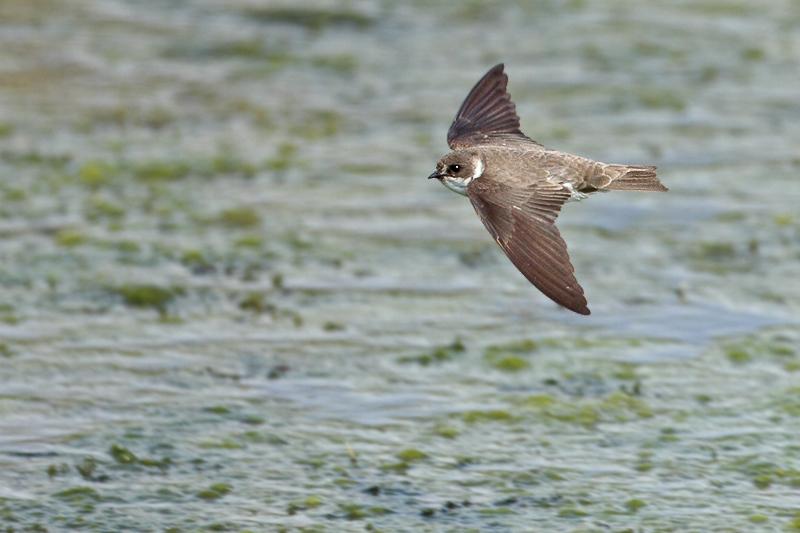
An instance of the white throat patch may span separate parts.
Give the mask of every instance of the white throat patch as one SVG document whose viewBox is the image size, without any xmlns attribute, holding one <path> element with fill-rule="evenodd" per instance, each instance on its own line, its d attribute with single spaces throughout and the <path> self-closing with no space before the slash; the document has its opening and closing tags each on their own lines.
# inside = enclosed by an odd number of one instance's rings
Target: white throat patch
<svg viewBox="0 0 800 533">
<path fill-rule="evenodd" d="M 484 164 L 482 160 L 483 159 L 478 158 L 477 160 L 477 164 L 475 166 L 475 172 L 473 176 L 469 179 L 470 182 L 474 179 L 481 177 L 484 171 Z"/>
<path fill-rule="evenodd" d="M 465 178 L 444 177 L 441 182 L 449 189 L 459 194 L 466 196 L 466 190 L 469 184 L 474 180 L 482 176 L 485 167 L 483 161 L 478 157 L 475 166 L 475 172 L 471 177 Z"/>
</svg>

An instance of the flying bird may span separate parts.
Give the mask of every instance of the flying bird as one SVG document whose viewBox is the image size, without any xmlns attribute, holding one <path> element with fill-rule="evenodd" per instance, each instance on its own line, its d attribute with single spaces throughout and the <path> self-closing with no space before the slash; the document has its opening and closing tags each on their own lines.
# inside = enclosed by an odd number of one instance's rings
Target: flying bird
<svg viewBox="0 0 800 533">
<path fill-rule="evenodd" d="M 452 151 L 441 157 L 429 179 L 437 179 L 448 188 L 468 198 L 486 228 L 518 270 L 545 295 L 555 302 L 579 314 L 588 315 L 590 311 L 582 288 L 576 279 L 565 243 L 554 223 L 564 203 L 571 200 L 580 200 L 593 193 L 615 190 L 642 191 L 668 191 L 657 178 L 654 166 L 609 164 L 544 147 L 521 132 L 520 121 L 507 89 L 508 80 L 503 64 L 498 64 L 487 72 L 472 89 L 461 106 L 447 134 L 447 142 Z"/>
</svg>

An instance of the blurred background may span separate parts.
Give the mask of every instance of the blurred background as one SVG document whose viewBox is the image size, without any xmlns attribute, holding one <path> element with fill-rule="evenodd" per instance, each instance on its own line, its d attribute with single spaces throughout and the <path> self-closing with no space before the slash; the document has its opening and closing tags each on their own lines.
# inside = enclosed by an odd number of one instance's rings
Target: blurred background
<svg viewBox="0 0 800 533">
<path fill-rule="evenodd" d="M 800 331 L 800 186 L 800 3 L 711 0 L 665 2 L 546 0 L 519 2 L 1 0 L 0 16 L 0 523 L 10 531 L 275 531 L 393 531 L 800 530 Z M 558 222 L 594 314 L 586 319 L 560 309 L 527 283 L 496 246 L 464 199 L 425 179 L 446 148 L 445 132 L 467 91 L 491 65 L 503 61 L 525 133 L 547 146 L 610 162 L 656 164 L 669 194 L 613 193 L 566 206 Z"/>
</svg>

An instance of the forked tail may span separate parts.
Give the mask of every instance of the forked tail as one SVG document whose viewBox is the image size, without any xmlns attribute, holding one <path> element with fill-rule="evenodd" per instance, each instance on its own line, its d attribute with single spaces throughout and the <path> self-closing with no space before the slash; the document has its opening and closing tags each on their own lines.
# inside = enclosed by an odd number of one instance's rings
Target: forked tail
<svg viewBox="0 0 800 533">
<path fill-rule="evenodd" d="M 601 189 L 612 190 L 651 191 L 668 191 L 668 188 L 661 183 L 656 175 L 656 166 L 644 166 L 607 164 L 603 170 L 604 177 L 611 179 Z"/>
</svg>

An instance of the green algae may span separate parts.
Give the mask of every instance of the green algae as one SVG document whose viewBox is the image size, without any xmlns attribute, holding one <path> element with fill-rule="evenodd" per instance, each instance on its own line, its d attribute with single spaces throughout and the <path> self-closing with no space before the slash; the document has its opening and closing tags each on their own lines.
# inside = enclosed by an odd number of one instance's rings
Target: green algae
<svg viewBox="0 0 800 533">
<path fill-rule="evenodd" d="M 696 14 L 710 15 L 716 17 L 746 17 L 753 14 L 754 7 L 745 2 L 734 1 L 710 0 L 704 0 L 701 2 L 697 2 L 681 5 L 681 9 L 685 9 Z"/>
<path fill-rule="evenodd" d="M 716 221 L 727 223 L 736 223 L 741 222 L 746 219 L 746 213 L 739 211 L 725 211 L 718 214 L 714 217 Z"/>
<path fill-rule="evenodd" d="M 634 498 L 635 499 L 630 499 L 625 502 L 625 508 L 631 513 L 636 513 L 648 504 L 643 500 Z"/>
<path fill-rule="evenodd" d="M 228 149 L 215 155 L 197 157 L 190 160 L 176 159 L 128 160 L 124 159 L 90 160 L 83 163 L 75 172 L 76 180 L 90 190 L 96 190 L 128 182 L 132 179 L 145 185 L 152 186 L 164 185 L 185 180 L 192 177 L 209 179 L 224 176 L 234 175 L 251 178 L 260 169 L 252 163 L 239 158 Z"/>
<path fill-rule="evenodd" d="M 489 410 L 475 410 L 467 411 L 461 414 L 462 419 L 469 424 L 492 422 L 502 422 L 507 423 L 516 421 L 518 419 L 508 411 L 499 409 L 491 409 Z"/>
<path fill-rule="evenodd" d="M 790 531 L 800 531 L 800 511 L 797 511 L 794 516 L 789 522 L 787 525 L 787 529 Z"/>
<path fill-rule="evenodd" d="M 410 463 L 403 461 L 396 462 L 384 463 L 379 466 L 381 471 L 386 472 L 397 474 L 406 474 L 411 465 Z"/>
<path fill-rule="evenodd" d="M 302 118 L 290 125 L 290 132 L 296 136 L 306 140 L 318 140 L 333 137 L 340 133 L 344 126 L 344 116 L 337 111 L 324 109 L 326 110 L 317 110 L 307 111 Z"/>
<path fill-rule="evenodd" d="M 526 397 L 518 403 L 524 407 L 527 407 L 535 409 L 541 409 L 549 407 L 556 403 L 556 399 L 552 396 L 548 394 L 535 394 Z"/>
<path fill-rule="evenodd" d="M 286 50 L 284 46 L 267 42 L 261 38 L 245 38 L 213 42 L 199 41 L 179 42 L 166 47 L 162 53 L 164 57 L 189 60 L 234 60 L 257 61 L 262 68 L 264 72 L 270 72 L 294 63 L 295 57 Z M 236 98 L 226 101 L 225 110 L 240 112 L 255 112 L 258 116 L 263 110 L 245 100 Z M 201 91 L 197 91 L 197 96 L 213 101 L 211 97 Z"/>
<path fill-rule="evenodd" d="M 180 262 L 191 269 L 200 271 L 210 269 L 214 266 L 212 262 L 206 255 L 205 252 L 197 249 L 188 249 L 183 252 L 180 257 Z"/>
<path fill-rule="evenodd" d="M 153 183 L 177 181 L 185 178 L 191 174 L 192 170 L 191 165 L 183 161 L 174 161 L 165 160 L 161 161 L 149 161 L 132 165 L 131 171 L 135 179 L 145 182 Z"/>
<path fill-rule="evenodd" d="M 354 521 L 359 520 L 363 520 L 370 517 L 378 517 L 393 513 L 393 511 L 385 507 L 377 506 L 366 506 L 355 503 L 343 503 L 338 505 L 341 512 L 342 512 L 345 519 Z"/>
<path fill-rule="evenodd" d="M 237 436 L 242 442 L 249 443 L 266 444 L 272 446 L 284 446 L 288 444 L 288 441 L 278 436 L 271 433 L 267 433 L 256 431 L 246 431 Z M 248 419 L 246 418 L 241 420 L 242 423 L 253 425 L 263 425 L 267 420 L 258 418 Z"/>
<path fill-rule="evenodd" d="M 725 350 L 725 355 L 731 362 L 736 363 L 745 363 L 751 361 L 752 357 L 747 351 L 741 348 L 735 347 L 730 347 Z"/>
<path fill-rule="evenodd" d="M 83 185 L 91 189 L 96 189 L 109 184 L 117 174 L 117 170 L 115 166 L 105 161 L 94 160 L 83 163 L 79 168 L 77 172 L 77 177 Z"/>
<path fill-rule="evenodd" d="M 685 110 L 687 106 L 686 100 L 680 96 L 678 92 L 673 89 L 664 89 L 652 87 L 637 89 L 636 96 L 640 104 L 647 108 L 662 109 L 678 112 Z"/>
<path fill-rule="evenodd" d="M 753 478 L 753 483 L 756 487 L 760 489 L 764 489 L 769 488 L 772 484 L 773 480 L 771 476 L 764 474 L 758 475 Z"/>
<path fill-rule="evenodd" d="M 605 349 L 620 349 L 643 346 L 647 343 L 664 343 L 662 339 L 645 339 L 637 337 L 616 337 L 604 335 L 598 336 L 586 334 L 561 337 L 544 337 L 536 339 L 522 339 L 505 343 L 489 345 L 485 349 L 484 354 L 488 357 L 506 354 L 512 354 L 520 356 L 525 356 L 550 350 L 582 350 Z"/>
<path fill-rule="evenodd" d="M 219 223 L 232 228 L 251 228 L 261 225 L 261 218 L 259 213 L 252 207 L 238 207 L 236 208 L 230 208 L 223 211 L 218 215 L 217 220 Z"/>
<path fill-rule="evenodd" d="M 735 245 L 730 242 L 719 242 L 712 241 L 708 242 L 702 242 L 696 243 L 690 251 L 690 258 L 701 261 L 724 262 L 733 259 L 737 256 L 737 251 Z"/>
<path fill-rule="evenodd" d="M 258 171 L 258 167 L 254 164 L 248 161 L 243 160 L 231 154 L 228 149 L 222 153 L 220 153 L 210 159 L 201 170 L 206 176 L 228 176 L 235 175 L 247 178 L 252 178 Z"/>
<path fill-rule="evenodd" d="M 251 234 L 249 235 L 244 235 L 237 238 L 233 241 L 234 246 L 240 248 L 246 248 L 257 249 L 261 248 L 264 244 L 264 239 L 261 235 L 255 234 Z"/>
<path fill-rule="evenodd" d="M 800 487 L 800 470 L 789 467 L 785 467 L 772 462 L 762 460 L 757 455 L 750 455 L 735 460 L 725 466 L 727 468 L 749 477 L 756 488 L 763 490 L 770 488 L 773 484 L 777 484 L 789 487 L 795 489 Z"/>
<path fill-rule="evenodd" d="M 205 408 L 204 407 L 204 411 L 210 413 L 218 415 L 226 415 L 231 414 L 231 410 L 227 407 L 222 405 L 216 405 L 218 406 L 213 406 Z"/>
<path fill-rule="evenodd" d="M 46 153 L 37 150 L 25 151 L 15 151 L 3 150 L 0 154 L 5 162 L 17 165 L 34 166 L 51 170 L 56 170 L 63 171 L 66 167 L 73 159 L 71 155 Z"/>
<path fill-rule="evenodd" d="M 651 471 L 654 467 L 654 463 L 652 462 L 653 456 L 653 452 L 645 450 L 641 451 L 637 454 L 637 459 L 634 468 L 637 472 L 641 472 L 642 473 Z"/>
<path fill-rule="evenodd" d="M 794 372 L 800 369 L 800 360 L 797 356 L 798 352 L 792 343 L 792 339 L 776 334 L 769 334 L 749 337 L 733 342 L 727 342 L 722 347 L 723 353 L 730 362 L 740 365 L 766 361 L 778 364 L 787 372 Z"/>
<path fill-rule="evenodd" d="M 101 219 L 109 219 L 116 220 L 124 217 L 126 212 L 123 206 L 109 199 L 99 196 L 92 196 L 89 200 L 85 209 L 85 212 L 88 219 L 94 221 Z"/>
<path fill-rule="evenodd" d="M 117 465 L 130 467 L 135 466 L 158 469 L 165 472 L 172 464 L 171 458 L 165 457 L 159 459 L 155 459 L 147 457 L 139 457 L 126 447 L 118 444 L 112 444 L 109 449 L 108 453 Z"/>
<path fill-rule="evenodd" d="M 575 424 L 588 427 L 592 427 L 601 422 L 626 422 L 637 419 L 653 417 L 653 412 L 649 405 L 643 400 L 623 391 L 616 391 L 598 399 L 587 399 L 571 400 L 558 398 L 547 394 L 538 394 L 518 399 L 516 403 L 522 408 L 533 412 L 543 419 Z"/>
<path fill-rule="evenodd" d="M 637 369 L 636 365 L 625 363 L 620 363 L 613 372 L 612 376 L 616 379 L 624 381 L 635 381 L 639 378 L 637 373 Z"/>
<path fill-rule="evenodd" d="M 286 509 L 286 514 L 290 515 L 294 515 L 301 511 L 307 511 L 311 509 L 315 509 L 323 504 L 324 500 L 320 497 L 312 494 L 312 495 L 307 496 L 301 500 L 290 502 Z"/>
<path fill-rule="evenodd" d="M 794 215 L 787 213 L 781 213 L 774 215 L 773 220 L 776 225 L 782 227 L 788 227 L 794 225 L 796 220 Z"/>
<path fill-rule="evenodd" d="M 658 440 L 662 443 L 672 442 L 676 442 L 679 440 L 678 433 L 677 429 L 670 427 L 666 427 L 660 429 Z"/>
<path fill-rule="evenodd" d="M 207 449 L 232 450 L 236 450 L 244 448 L 245 444 L 231 438 L 221 438 L 219 439 L 213 439 L 201 441 L 198 445 L 200 448 Z"/>
<path fill-rule="evenodd" d="M 21 203 L 28 199 L 28 193 L 26 190 L 19 188 L 12 188 L 6 187 L 3 191 L 3 197 L 6 202 L 11 203 Z"/>
<path fill-rule="evenodd" d="M 496 369 L 505 372 L 519 372 L 530 367 L 530 363 L 525 359 L 521 357 L 512 355 L 508 355 L 506 356 L 502 356 L 489 358 L 488 361 L 491 366 Z"/>
<path fill-rule="evenodd" d="M 396 457 L 401 461 L 407 463 L 411 463 L 423 460 L 428 458 L 428 455 L 420 450 L 413 448 L 409 448 L 401 451 L 396 454 Z"/>
<path fill-rule="evenodd" d="M 501 371 L 510 373 L 519 372 L 530 367 L 529 361 L 522 356 L 540 349 L 540 345 L 536 342 L 528 339 L 508 343 L 488 346 L 484 351 L 484 357 L 488 364 L 494 368 Z"/>
<path fill-rule="evenodd" d="M 301 511 L 311 510 L 321 506 L 324 502 L 322 498 L 315 495 L 310 495 L 301 500 L 290 502 L 287 508 L 287 515 L 294 515 Z"/>
<path fill-rule="evenodd" d="M 216 43 L 207 47 L 203 51 L 203 55 L 220 58 L 236 57 L 241 58 L 262 58 L 268 55 L 267 48 L 262 39 L 242 39 L 238 40 Z"/>
<path fill-rule="evenodd" d="M 622 391 L 618 391 L 612 393 L 600 401 L 598 408 L 602 414 L 606 414 L 618 421 L 625 421 L 630 420 L 630 417 L 643 418 L 650 418 L 654 414 L 650 406 L 642 399 Z"/>
<path fill-rule="evenodd" d="M 742 59 L 749 61 L 756 62 L 761 61 L 765 58 L 766 54 L 762 48 L 756 47 L 748 47 L 742 50 L 741 55 Z"/>
<path fill-rule="evenodd" d="M 434 428 L 434 432 L 437 436 L 448 439 L 453 439 L 457 437 L 460 433 L 458 429 L 454 427 L 446 425 L 439 425 Z"/>
<path fill-rule="evenodd" d="M 49 478 L 52 478 L 65 475 L 69 473 L 69 465 L 65 463 L 59 464 L 51 464 L 47 466 L 46 472 Z"/>
<path fill-rule="evenodd" d="M 201 499 L 209 501 L 214 501 L 224 497 L 231 492 L 233 488 L 231 484 L 227 483 L 214 483 L 207 488 L 196 493 L 196 496 Z"/>
<path fill-rule="evenodd" d="M 557 421 L 575 424 L 588 427 L 595 426 L 600 420 L 600 414 L 597 409 L 589 405 L 572 405 L 564 403 L 557 403 L 541 412 L 546 418 Z"/>
<path fill-rule="evenodd" d="M 246 16 L 263 23 L 276 23 L 296 25 L 309 30 L 319 31 L 331 27 L 351 27 L 355 29 L 366 29 L 374 23 L 373 19 L 366 14 L 357 11 L 304 7 L 293 8 L 289 7 L 251 7 L 244 10 Z"/>
<path fill-rule="evenodd" d="M 277 311 L 276 307 L 268 301 L 265 293 L 261 292 L 251 292 L 244 297 L 239 303 L 238 305 L 241 310 L 247 311 L 255 314 L 274 313 Z"/>
<path fill-rule="evenodd" d="M 322 498 L 314 495 L 310 495 L 303 500 L 303 504 L 305 508 L 315 508 L 320 506 L 323 502 Z"/>
<path fill-rule="evenodd" d="M 0 343 L 0 357 L 7 358 L 13 357 L 14 353 L 11 348 L 7 343 L 1 342 Z"/>
<path fill-rule="evenodd" d="M 75 465 L 75 469 L 84 480 L 91 481 L 95 481 L 102 480 L 97 478 L 95 474 L 98 466 L 97 461 L 90 457 L 85 458 L 79 463 Z"/>
<path fill-rule="evenodd" d="M 84 486 L 77 486 L 57 492 L 53 496 L 74 505 L 80 505 L 92 502 L 96 502 L 101 500 L 101 496 L 99 492 L 90 487 Z"/>
<path fill-rule="evenodd" d="M 367 511 L 363 506 L 357 504 L 351 503 L 346 504 L 341 504 L 340 509 L 343 513 L 345 518 L 349 520 L 361 520 L 367 518 L 369 515 Z"/>
<path fill-rule="evenodd" d="M 168 457 L 164 457 L 160 459 L 156 459 L 144 457 L 142 458 L 138 458 L 138 464 L 146 468 L 153 468 L 158 469 L 164 472 L 170 468 L 173 464 L 172 459 Z"/>
<path fill-rule="evenodd" d="M 126 305 L 137 308 L 149 308 L 157 310 L 162 314 L 166 313 L 167 306 L 178 296 L 184 293 L 184 289 L 177 287 L 163 287 L 158 285 L 142 284 L 129 284 L 111 288 L 112 292 L 120 296 Z"/>
<path fill-rule="evenodd" d="M 358 68 L 358 61 L 355 55 L 347 54 L 334 54 L 332 55 L 324 55 L 313 57 L 311 60 L 311 64 L 316 67 L 330 70 L 342 74 L 351 74 Z"/>
<path fill-rule="evenodd" d="M 490 5 L 478 0 L 466 0 L 464 1 L 448 5 L 453 9 L 448 13 L 448 17 L 452 17 L 456 20 L 467 22 L 470 21 L 488 21 L 495 20 L 498 15 L 497 10 Z"/>
<path fill-rule="evenodd" d="M 398 360 L 401 363 L 415 363 L 424 366 L 428 366 L 432 364 L 446 362 L 455 358 L 456 356 L 465 352 L 466 348 L 461 339 L 455 339 L 452 343 L 435 347 L 432 351 L 414 356 L 403 357 Z"/>
<path fill-rule="evenodd" d="M 137 127 L 158 130 L 176 122 L 178 118 L 167 108 L 160 106 L 142 109 L 134 109 L 129 106 L 121 105 L 98 108 L 90 111 L 77 125 L 78 129 L 87 133 L 93 133 L 96 129 L 112 127 L 116 128 Z"/>
<path fill-rule="evenodd" d="M 572 506 L 567 506 L 561 508 L 558 512 L 558 516 L 564 518 L 582 518 L 590 515 L 588 512 L 576 507 Z"/>
<path fill-rule="evenodd" d="M 68 248 L 77 247 L 86 244 L 88 241 L 88 236 L 84 233 L 78 230 L 72 229 L 62 229 L 55 234 L 55 242 L 60 246 Z"/>
<path fill-rule="evenodd" d="M 695 395 L 695 400 L 699 403 L 704 405 L 710 403 L 713 399 L 710 395 L 702 393 L 700 394 Z"/>
<path fill-rule="evenodd" d="M 529 339 L 519 340 L 501 344 L 490 345 L 485 348 L 484 354 L 487 356 L 502 355 L 507 353 L 520 354 L 527 354 L 540 349 L 541 345 L 536 341 Z"/>
<path fill-rule="evenodd" d="M 498 516 L 514 514 L 515 512 L 512 508 L 503 506 L 498 507 L 479 509 L 478 511 L 481 515 L 486 516 Z"/>
<path fill-rule="evenodd" d="M 285 172 L 297 164 L 298 164 L 298 157 L 297 159 L 298 148 L 296 144 L 289 142 L 284 142 L 279 144 L 274 155 L 265 161 L 264 166 L 265 169 L 273 173 L 281 173 Z"/>
</svg>

